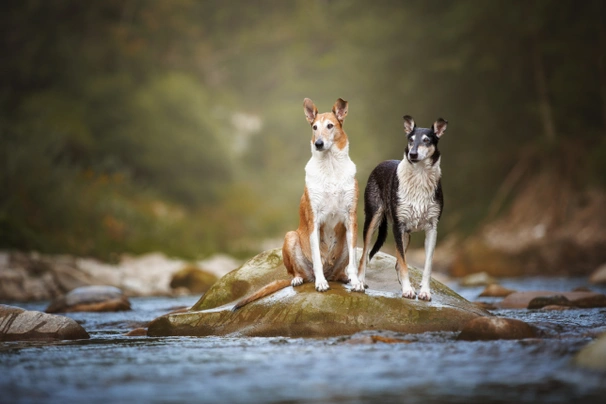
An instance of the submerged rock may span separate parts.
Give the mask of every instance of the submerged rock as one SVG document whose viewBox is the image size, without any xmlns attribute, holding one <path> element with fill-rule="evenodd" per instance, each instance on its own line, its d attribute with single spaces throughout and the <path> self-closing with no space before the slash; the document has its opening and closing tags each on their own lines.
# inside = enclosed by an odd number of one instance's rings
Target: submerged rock
<svg viewBox="0 0 606 404">
<path fill-rule="evenodd" d="M 488 340 L 509 339 L 519 339 L 534 338 L 538 335 L 536 329 L 522 321 L 514 319 L 493 317 L 479 317 L 468 322 L 458 336 L 457 340 L 474 341 Z"/>
<path fill-rule="evenodd" d="M 43 340 L 64 340 L 87 339 L 90 337 L 86 330 L 74 320 L 63 316 L 48 314 L 36 311 L 28 311 L 17 307 L 5 305 L 0 305 L 0 341 L 20 341 Z"/>
<path fill-rule="evenodd" d="M 395 271 L 395 258 L 379 252 L 371 262 L 367 274 L 366 281 L 369 286 L 365 293 L 350 292 L 348 285 L 330 282 L 330 290 L 323 293 L 316 292 L 312 282 L 294 288 L 290 286 L 249 304 L 234 312 L 232 308 L 238 300 L 275 280 L 290 279 L 283 264 L 280 248 L 260 253 L 237 270 L 231 272 L 219 280 L 188 312 L 165 315 L 156 319 L 149 325 L 148 336 L 188 335 L 196 336 L 211 335 L 281 336 L 298 337 L 320 337 L 350 335 L 363 330 L 389 330 L 401 332 L 418 333 L 429 331 L 458 331 L 472 318 L 491 315 L 438 282 L 431 280 L 432 301 L 428 302 L 402 298 L 400 288 Z M 411 282 L 418 287 L 422 273 L 419 269 L 411 268 Z"/>
<path fill-rule="evenodd" d="M 106 312 L 125 311 L 131 309 L 130 302 L 120 289 L 110 286 L 86 286 L 72 290 L 67 294 L 52 301 L 45 311 L 48 313 L 69 312 Z"/>
</svg>

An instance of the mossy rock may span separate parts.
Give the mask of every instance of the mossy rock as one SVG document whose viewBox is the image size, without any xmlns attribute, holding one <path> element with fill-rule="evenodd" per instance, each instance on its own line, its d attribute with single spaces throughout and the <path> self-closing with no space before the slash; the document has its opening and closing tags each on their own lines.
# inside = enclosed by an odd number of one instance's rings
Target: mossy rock
<svg viewBox="0 0 606 404">
<path fill-rule="evenodd" d="M 395 270 L 395 258 L 379 252 L 371 262 L 367 274 L 366 281 L 369 286 L 365 293 L 351 292 L 348 285 L 330 281 L 330 290 L 323 293 L 316 292 L 312 283 L 307 283 L 295 288 L 291 286 L 251 303 L 236 311 L 231 311 L 235 302 L 271 282 L 280 279 L 290 279 L 283 264 L 280 248 L 261 253 L 222 278 L 187 312 L 162 316 L 152 321 L 147 332 L 151 336 L 168 336 L 175 335 L 196 336 L 219 335 L 314 337 L 323 337 L 352 334 L 365 330 L 376 329 L 415 333 L 430 331 L 460 331 L 469 320 L 482 316 L 491 316 L 486 311 L 469 302 L 435 279 L 431 280 L 432 302 L 427 302 L 402 298 Z M 423 271 L 410 267 L 411 282 L 418 288 Z"/>
</svg>

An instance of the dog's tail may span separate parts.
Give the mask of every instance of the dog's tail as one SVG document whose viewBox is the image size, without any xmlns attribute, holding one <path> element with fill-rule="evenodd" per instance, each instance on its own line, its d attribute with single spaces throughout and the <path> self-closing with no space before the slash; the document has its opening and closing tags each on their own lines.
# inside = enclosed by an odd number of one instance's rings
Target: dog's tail
<svg viewBox="0 0 606 404">
<path fill-rule="evenodd" d="M 379 226 L 377 239 L 374 245 L 371 250 L 369 257 L 369 259 L 372 259 L 374 255 L 378 252 L 384 243 L 386 239 L 387 235 L 387 219 L 385 215 L 384 215 Z"/>
<path fill-rule="evenodd" d="M 247 304 L 287 287 L 291 285 L 291 280 L 277 280 L 265 286 L 260 289 L 252 294 L 238 301 L 232 309 L 232 311 L 236 311 Z"/>
</svg>

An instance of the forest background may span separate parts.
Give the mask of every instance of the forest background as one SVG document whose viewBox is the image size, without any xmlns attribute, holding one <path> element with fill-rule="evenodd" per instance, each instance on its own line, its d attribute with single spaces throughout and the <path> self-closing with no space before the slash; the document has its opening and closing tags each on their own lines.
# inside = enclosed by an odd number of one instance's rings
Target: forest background
<svg viewBox="0 0 606 404">
<path fill-rule="evenodd" d="M 459 0 L 364 1 L 360 0 L 227 1 L 159 0 L 8 0 L 0 5 L 0 248 L 91 256 L 112 260 L 120 254 L 159 251 L 188 259 L 197 259 L 218 251 L 243 256 L 259 250 L 267 239 L 278 245 L 285 232 L 296 227 L 311 132 L 301 109 L 304 96 L 313 99 L 321 112 L 328 111 L 339 96 L 349 101 L 349 113 L 344 126 L 350 140 L 350 156 L 357 166 L 361 191 L 372 168 L 383 159 L 401 159 L 405 145 L 401 116 L 411 114 L 420 126 L 429 127 L 439 116 L 449 120 L 449 129 L 440 144 L 446 205 L 440 227 L 440 237 L 471 235 L 493 219 L 505 217 L 521 194 L 536 191 L 535 183 L 548 183 L 532 201 L 544 211 L 569 206 L 554 189 L 585 195 L 606 190 L 606 7 L 601 0 Z M 360 198 L 359 217 L 364 217 Z"/>
</svg>

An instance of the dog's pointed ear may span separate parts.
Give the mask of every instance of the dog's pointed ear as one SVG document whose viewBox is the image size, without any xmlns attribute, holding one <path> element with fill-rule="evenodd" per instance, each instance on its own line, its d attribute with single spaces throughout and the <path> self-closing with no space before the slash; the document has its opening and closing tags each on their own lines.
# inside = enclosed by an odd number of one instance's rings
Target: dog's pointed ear
<svg viewBox="0 0 606 404">
<path fill-rule="evenodd" d="M 416 125 L 413 118 L 409 115 L 405 115 L 404 117 L 403 115 L 404 123 L 404 127 L 406 135 L 408 135 L 413 131 L 416 126 Z"/>
<path fill-rule="evenodd" d="M 332 111 L 335 115 L 340 123 L 342 124 L 348 112 L 348 102 L 340 98 L 335 102 Z"/>
<path fill-rule="evenodd" d="M 442 118 L 438 118 L 434 124 L 433 125 L 433 130 L 437 137 L 440 138 L 445 132 L 447 127 L 448 121 L 447 121 Z"/>
<path fill-rule="evenodd" d="M 304 98 L 304 111 L 306 118 L 311 125 L 314 121 L 318 113 L 318 110 L 312 100 L 308 98 Z"/>
</svg>

